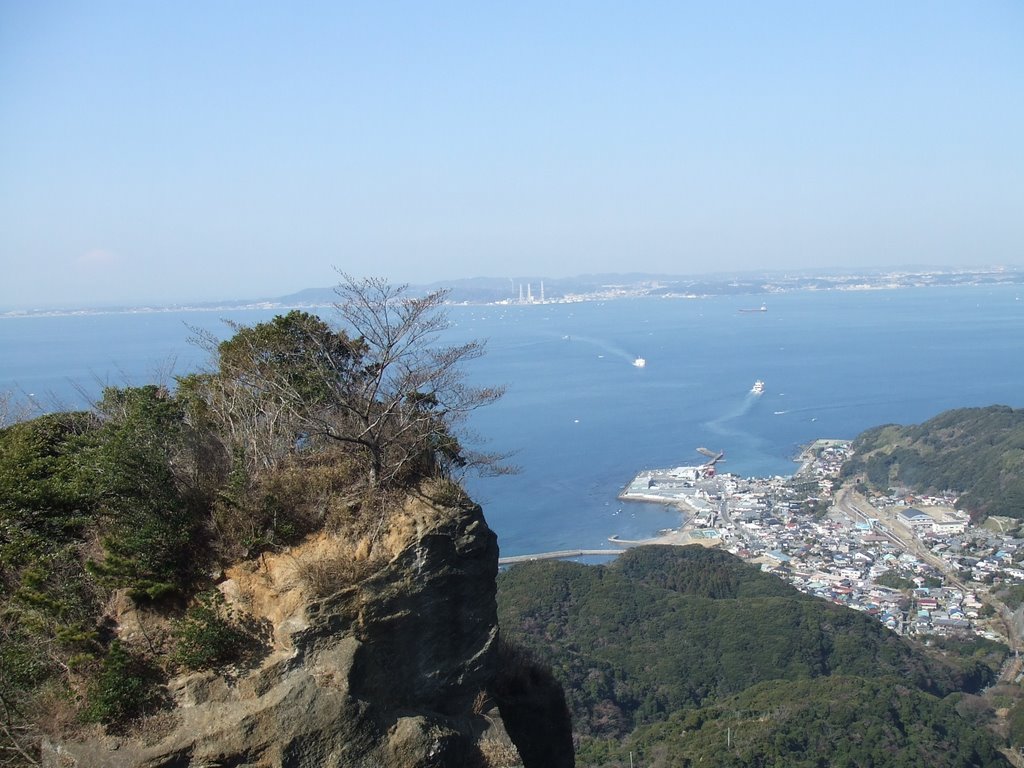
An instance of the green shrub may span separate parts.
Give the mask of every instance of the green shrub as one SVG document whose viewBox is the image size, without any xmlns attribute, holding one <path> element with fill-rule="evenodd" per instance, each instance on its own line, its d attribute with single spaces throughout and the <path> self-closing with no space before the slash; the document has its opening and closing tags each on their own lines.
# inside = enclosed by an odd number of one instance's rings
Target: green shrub
<svg viewBox="0 0 1024 768">
<path fill-rule="evenodd" d="M 256 622 L 239 619 L 226 604 L 220 592 L 214 589 L 197 597 L 184 616 L 176 625 L 172 633 L 175 644 L 172 660 L 186 668 L 195 671 L 214 668 L 247 660 L 255 656 L 263 647 L 260 629 Z"/>
<path fill-rule="evenodd" d="M 472 501 L 460 484 L 452 480 L 446 479 L 441 479 L 436 482 L 431 498 L 432 501 L 439 506 L 451 508 L 467 508 L 473 505 Z"/>
<path fill-rule="evenodd" d="M 1015 704 L 1009 713 L 1007 718 L 1008 728 L 1008 741 L 1013 747 L 1018 748 L 1024 746 L 1024 699 Z"/>
<path fill-rule="evenodd" d="M 149 659 L 130 651 L 122 642 L 114 640 L 98 672 L 89 685 L 82 719 L 91 722 L 99 722 L 109 726 L 123 726 L 129 721 L 159 708 L 163 700 L 162 684 L 163 674 Z"/>
<path fill-rule="evenodd" d="M 1011 585 L 1001 590 L 997 595 L 1006 605 L 1009 609 L 1014 610 L 1024 604 L 1024 585 Z"/>
<path fill-rule="evenodd" d="M 893 570 L 888 570 L 875 579 L 877 584 L 891 588 L 901 590 L 914 589 L 917 585 L 912 581 L 900 576 L 899 573 Z"/>
</svg>

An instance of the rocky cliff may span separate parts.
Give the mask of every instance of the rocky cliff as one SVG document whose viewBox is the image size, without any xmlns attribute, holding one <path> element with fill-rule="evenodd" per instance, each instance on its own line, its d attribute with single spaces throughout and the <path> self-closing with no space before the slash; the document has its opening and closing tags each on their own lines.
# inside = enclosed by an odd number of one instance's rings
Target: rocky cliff
<svg viewBox="0 0 1024 768">
<path fill-rule="evenodd" d="M 499 658 L 495 594 L 498 546 L 478 507 L 442 508 L 415 498 L 371 554 L 325 533 L 285 552 L 269 554 L 229 569 L 219 586 L 229 605 L 269 627 L 267 653 L 249 668 L 212 671 L 173 678 L 168 685 L 172 706 L 121 737 L 94 733 L 44 746 L 44 764 L 62 768 L 179 768 L 205 766 L 313 768 L 322 766 L 392 768 L 467 766 L 483 768 L 525 764 L 504 729 L 497 705 L 508 686 Z M 544 762 L 528 757 L 525 765 L 572 765 L 572 747 L 567 720 L 540 745 L 532 742 L 523 753 L 545 755 Z M 532 730 L 522 722 L 523 699 L 531 696 L 529 683 L 509 706 L 510 732 Z M 546 681 L 536 681 L 539 701 L 562 696 Z M 121 633 L 131 635 L 131 616 L 123 615 Z"/>
</svg>

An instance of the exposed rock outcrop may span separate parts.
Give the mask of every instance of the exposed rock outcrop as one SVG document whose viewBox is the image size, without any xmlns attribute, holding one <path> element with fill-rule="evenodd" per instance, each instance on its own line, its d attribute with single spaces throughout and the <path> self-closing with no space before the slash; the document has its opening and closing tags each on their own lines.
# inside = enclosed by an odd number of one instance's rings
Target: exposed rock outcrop
<svg viewBox="0 0 1024 768">
<path fill-rule="evenodd" d="M 399 768 L 488 765 L 480 751 L 481 733 L 495 730 L 482 710 L 497 673 L 497 627 L 495 593 L 498 545 L 479 508 L 439 508 L 415 500 L 401 517 L 400 530 L 390 532 L 388 557 L 363 558 L 350 546 L 324 536 L 284 553 L 266 556 L 230 569 L 220 588 L 231 604 L 272 625 L 271 651 L 256 668 L 226 674 L 209 672 L 175 678 L 168 687 L 175 707 L 126 737 L 103 736 L 46 744 L 44 759 L 55 768 L 183 768 L 187 766 Z M 359 579 L 332 579 L 331 566 L 362 569 Z"/>
</svg>

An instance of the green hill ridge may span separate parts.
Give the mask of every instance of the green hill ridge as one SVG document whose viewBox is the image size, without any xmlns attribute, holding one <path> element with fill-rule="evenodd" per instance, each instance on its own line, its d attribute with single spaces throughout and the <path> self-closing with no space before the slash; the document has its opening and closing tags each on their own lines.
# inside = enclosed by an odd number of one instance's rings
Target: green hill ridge
<svg viewBox="0 0 1024 768">
<path fill-rule="evenodd" d="M 678 735 L 695 727 L 691 724 L 672 729 L 684 712 L 699 713 L 708 730 L 731 700 L 746 710 L 771 709 L 772 692 L 778 692 L 780 708 L 792 697 L 811 710 L 826 708 L 835 690 L 877 687 L 889 697 L 896 682 L 936 726 L 921 743 L 899 737 L 899 751 L 924 759 L 925 743 L 952 757 L 945 765 L 1003 765 L 999 756 L 977 763 L 967 754 L 995 755 L 989 736 L 979 732 L 978 743 L 961 736 L 964 724 L 943 701 L 947 696 L 978 690 L 993 679 L 993 670 L 979 661 L 935 658 L 912 646 L 868 616 L 806 595 L 728 554 L 700 546 L 633 548 L 607 567 L 558 562 L 532 563 L 513 567 L 499 577 L 499 621 L 506 636 L 527 647 L 552 668 L 566 690 L 580 743 L 578 755 L 581 765 L 621 765 L 627 742 L 640 754 L 654 756 L 670 746 L 671 760 L 643 765 L 688 765 L 703 753 L 703 737 Z M 772 745 L 776 738 L 807 744 L 814 739 L 814 718 L 781 718 L 779 728 L 764 726 L 747 742 L 751 755 L 785 755 L 798 749 Z M 844 723 L 863 729 L 874 722 L 899 732 L 903 718 L 877 712 L 883 693 L 862 698 L 845 693 Z M 829 749 L 849 752 L 853 747 L 837 739 Z M 783 762 L 739 762 L 735 765 L 791 765 Z M 849 764 L 895 765 L 911 764 L 893 761 Z"/>
<path fill-rule="evenodd" d="M 1024 410 L 996 405 L 982 408 L 964 408 L 947 411 L 919 425 L 902 426 L 893 424 L 876 427 L 863 432 L 853 443 L 854 455 L 842 468 L 843 478 L 862 477 L 878 491 L 901 486 L 920 493 L 951 491 L 959 496 L 958 506 L 969 511 L 973 519 L 980 520 L 993 515 L 1024 519 Z"/>
</svg>

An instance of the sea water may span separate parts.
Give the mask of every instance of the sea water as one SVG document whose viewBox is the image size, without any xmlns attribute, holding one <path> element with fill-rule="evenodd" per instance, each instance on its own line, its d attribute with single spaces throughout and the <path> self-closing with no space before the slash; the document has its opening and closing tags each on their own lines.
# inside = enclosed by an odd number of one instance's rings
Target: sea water
<svg viewBox="0 0 1024 768">
<path fill-rule="evenodd" d="M 508 388 L 500 402 L 474 412 L 467 426 L 482 438 L 484 449 L 511 453 L 518 475 L 467 479 L 497 535 L 503 556 L 567 549 L 612 548 L 607 537 L 643 538 L 680 523 L 680 512 L 660 505 L 619 502 L 616 494 L 641 469 L 702 463 L 697 447 L 726 452 L 719 469 L 746 476 L 792 473 L 799 446 L 819 437 L 852 438 L 865 428 L 884 423 L 917 423 L 950 408 L 998 403 L 1024 407 L 1024 290 L 1017 285 L 863 291 L 805 291 L 768 296 L 766 312 L 740 312 L 760 305 L 763 297 L 735 296 L 694 299 L 625 299 L 567 304 L 449 307 L 448 342 L 485 338 L 488 354 L 466 367 L 471 383 Z M 199 327 L 226 338 L 230 333 L 221 318 L 248 324 L 270 318 L 273 310 L 182 312 L 0 318 L 0 391 L 13 390 L 47 407 L 78 407 L 104 385 L 138 384 L 194 370 L 205 362 L 205 352 L 187 341 Z M 762 396 L 749 392 L 756 379 L 766 382 Z"/>
</svg>

